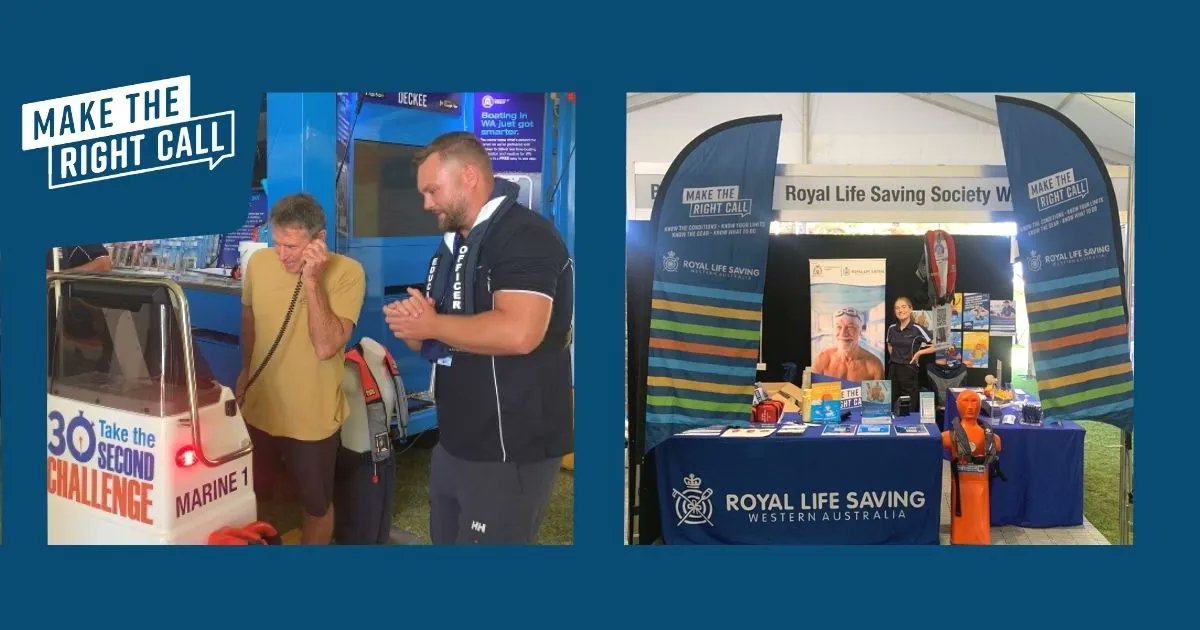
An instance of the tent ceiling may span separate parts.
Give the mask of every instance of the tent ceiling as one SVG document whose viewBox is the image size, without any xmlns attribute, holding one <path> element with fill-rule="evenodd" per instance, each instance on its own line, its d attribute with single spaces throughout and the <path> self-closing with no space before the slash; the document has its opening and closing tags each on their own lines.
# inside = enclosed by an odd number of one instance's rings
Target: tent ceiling
<svg viewBox="0 0 1200 630">
<path fill-rule="evenodd" d="M 950 115 L 963 116 L 996 125 L 995 96 L 999 94 L 1036 101 L 1061 112 L 1083 130 L 1097 147 L 1106 162 L 1114 164 L 1132 164 L 1134 159 L 1134 128 L 1135 98 L 1133 93 L 1086 92 L 1082 93 L 906 93 L 910 97 L 945 111 Z M 627 97 L 627 113 L 652 107 L 687 96 L 693 93 L 629 93 Z"/>
</svg>

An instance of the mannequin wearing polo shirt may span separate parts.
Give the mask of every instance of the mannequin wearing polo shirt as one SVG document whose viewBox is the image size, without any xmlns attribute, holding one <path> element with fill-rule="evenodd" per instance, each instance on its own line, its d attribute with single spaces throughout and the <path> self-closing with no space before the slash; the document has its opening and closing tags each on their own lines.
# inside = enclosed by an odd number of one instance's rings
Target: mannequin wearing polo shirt
<svg viewBox="0 0 1200 630">
<path fill-rule="evenodd" d="M 919 357 L 934 352 L 930 335 L 924 328 L 912 321 L 912 302 L 906 297 L 899 297 L 894 304 L 894 312 L 899 322 L 888 327 L 886 338 L 889 355 L 888 378 L 893 382 L 893 405 L 900 396 L 907 395 L 914 401 L 918 395 Z"/>
<path fill-rule="evenodd" d="M 564 455 L 572 451 L 570 338 L 573 300 L 572 265 L 564 245 L 549 221 L 517 203 L 515 186 L 493 176 L 490 159 L 478 140 L 468 133 L 457 132 L 440 137 L 418 155 L 418 185 L 424 197 L 426 210 L 434 214 L 447 236 L 432 262 L 425 293 L 410 288 L 410 298 L 384 307 L 389 327 L 398 338 L 436 364 L 434 385 L 441 441 L 432 456 L 430 476 L 430 535 L 434 544 L 534 544 Z"/>
</svg>

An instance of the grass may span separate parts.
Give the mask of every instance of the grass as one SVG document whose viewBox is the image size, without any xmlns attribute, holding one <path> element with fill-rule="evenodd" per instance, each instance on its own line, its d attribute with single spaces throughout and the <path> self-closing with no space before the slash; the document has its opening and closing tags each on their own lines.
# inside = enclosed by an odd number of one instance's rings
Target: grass
<svg viewBox="0 0 1200 630">
<path fill-rule="evenodd" d="M 429 465 L 432 451 L 419 445 L 404 452 L 399 458 L 397 464 L 397 488 L 394 524 L 417 537 L 423 543 L 429 544 L 428 520 L 429 516 L 428 495 Z M 573 543 L 573 472 L 560 470 L 552 495 L 547 515 L 539 532 L 539 544 L 556 545 Z"/>
<path fill-rule="evenodd" d="M 409 533 L 422 544 L 431 544 L 428 528 L 429 509 L 428 498 L 429 469 L 432 441 L 420 439 L 410 448 L 400 447 L 397 451 L 394 526 Z M 573 472 L 560 470 L 552 495 L 547 515 L 539 532 L 539 544 L 554 545 L 573 544 Z M 290 501 L 278 500 L 259 503 L 259 515 L 283 532 L 299 527 L 299 506 Z"/>
<path fill-rule="evenodd" d="M 1119 428 L 1100 422 L 1082 421 L 1078 423 L 1086 430 L 1084 448 L 1084 517 L 1113 544 L 1119 544 L 1119 516 L 1121 433 Z M 1025 377 L 1013 375 L 1013 386 L 1034 394 L 1038 391 L 1036 381 Z M 1133 543 L 1133 534 L 1131 530 L 1129 544 Z M 1014 356 L 1017 350 L 1014 346 Z"/>
</svg>

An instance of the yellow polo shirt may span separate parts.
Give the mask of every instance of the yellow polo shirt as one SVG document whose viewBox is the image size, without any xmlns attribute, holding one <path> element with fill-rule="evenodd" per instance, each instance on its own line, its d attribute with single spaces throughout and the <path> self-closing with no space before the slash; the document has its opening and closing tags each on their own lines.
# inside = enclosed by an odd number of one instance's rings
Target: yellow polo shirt
<svg viewBox="0 0 1200 630">
<path fill-rule="evenodd" d="M 248 424 L 271 435 L 307 441 L 323 440 L 338 431 L 349 410 L 341 386 L 345 354 L 341 351 L 328 360 L 319 360 L 309 334 L 307 289 L 302 288 L 287 329 L 269 363 L 247 393 L 242 415 Z M 290 300 L 300 275 L 286 272 L 274 248 L 258 251 L 251 257 L 244 275 L 241 303 L 253 309 L 255 342 L 249 369 L 251 376 L 262 363 L 283 322 Z M 322 275 L 322 285 L 333 313 L 356 324 L 363 304 L 365 291 L 365 274 L 360 262 L 331 252 Z"/>
</svg>

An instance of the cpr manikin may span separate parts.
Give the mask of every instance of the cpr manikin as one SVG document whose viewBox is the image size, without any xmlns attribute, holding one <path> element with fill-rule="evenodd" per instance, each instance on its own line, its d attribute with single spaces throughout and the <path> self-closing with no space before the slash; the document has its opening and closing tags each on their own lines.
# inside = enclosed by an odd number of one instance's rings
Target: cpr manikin
<svg viewBox="0 0 1200 630">
<path fill-rule="evenodd" d="M 942 433 L 942 445 L 950 452 L 952 465 L 951 522 L 951 544 L 990 545 L 990 525 L 989 480 L 993 469 L 999 475 L 998 456 L 1001 449 L 1000 438 L 978 420 L 981 404 L 980 396 L 976 392 L 967 390 L 957 396 L 959 418 L 955 419 L 952 429 Z"/>
</svg>

